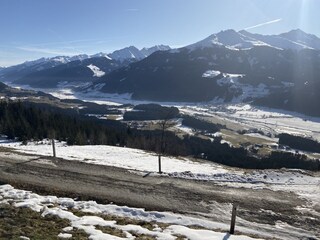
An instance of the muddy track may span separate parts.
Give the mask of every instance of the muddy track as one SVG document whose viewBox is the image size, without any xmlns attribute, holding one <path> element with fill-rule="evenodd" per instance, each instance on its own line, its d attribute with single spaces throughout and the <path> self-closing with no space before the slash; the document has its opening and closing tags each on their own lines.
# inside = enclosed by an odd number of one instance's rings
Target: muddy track
<svg viewBox="0 0 320 240">
<path fill-rule="evenodd" d="M 302 215 L 294 208 L 305 204 L 295 193 L 281 192 L 276 192 L 266 189 L 235 188 L 218 185 L 212 182 L 197 181 L 156 176 L 143 177 L 130 171 L 116 167 L 92 165 L 76 161 L 70 161 L 33 156 L 29 156 L 29 160 L 20 160 L 17 154 L 1 154 L 0 167 L 0 182 L 9 183 L 15 186 L 21 186 L 40 193 L 67 195 L 81 199 L 93 199 L 103 202 L 113 202 L 120 205 L 126 205 L 134 207 L 142 207 L 149 210 L 168 211 L 196 215 L 216 221 L 228 223 L 230 212 L 220 213 L 221 209 L 216 209 L 215 205 L 229 206 L 233 202 L 239 203 L 239 213 L 244 220 L 272 225 L 279 220 L 300 228 L 314 234 L 318 235 L 316 226 L 320 226 L 320 219 L 308 219 L 308 216 Z M 261 213 L 261 209 L 269 210 L 278 214 L 275 216 L 267 212 Z"/>
</svg>

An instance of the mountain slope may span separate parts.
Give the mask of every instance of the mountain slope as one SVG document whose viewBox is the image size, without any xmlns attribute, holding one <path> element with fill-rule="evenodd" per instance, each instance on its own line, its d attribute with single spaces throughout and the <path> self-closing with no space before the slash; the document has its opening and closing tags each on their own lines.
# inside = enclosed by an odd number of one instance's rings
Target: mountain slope
<svg viewBox="0 0 320 240">
<path fill-rule="evenodd" d="M 51 58 L 42 58 L 32 61 L 28 61 L 24 63 L 12 66 L 5 68 L 0 71 L 0 79 L 1 81 L 12 82 L 26 75 L 31 73 L 40 71 L 51 68 L 74 61 L 87 59 L 89 56 L 84 54 L 83 55 L 71 56 L 73 57 L 65 56 L 58 56 Z"/>
<path fill-rule="evenodd" d="M 211 35 L 205 39 L 193 44 L 186 47 L 192 49 L 203 47 L 210 47 L 214 45 L 220 45 L 225 46 L 232 49 L 244 49 L 251 48 L 255 46 L 266 46 L 283 49 L 301 50 L 302 49 L 315 49 L 320 50 L 320 39 L 314 35 L 308 34 L 300 30 L 299 29 L 277 35 L 267 35 L 255 34 L 248 32 L 244 30 L 237 32 L 234 30 L 230 29 L 228 30 L 222 31 L 216 34 Z"/>
<path fill-rule="evenodd" d="M 102 86 L 101 91 L 108 93 L 131 93 L 133 99 L 138 99 L 158 101 L 208 101 L 215 100 L 215 102 L 253 102 L 257 104 L 282 108 L 320 116 L 320 111 L 315 104 L 320 101 L 320 69 L 316 66 L 320 66 L 320 51 L 302 47 L 299 52 L 292 49 L 283 50 L 279 48 L 258 42 L 251 38 L 241 37 L 234 31 L 229 31 L 208 38 L 195 44 L 179 49 L 154 53 L 141 61 L 133 63 L 126 67 L 114 71 L 96 81 L 92 88 L 98 84 Z M 223 40 L 223 34 L 230 34 L 235 37 Z M 246 47 L 240 51 L 235 48 L 236 45 Z M 222 42 L 230 45 L 223 47 Z M 237 44 L 241 40 L 243 45 Z"/>
<path fill-rule="evenodd" d="M 243 30 L 239 32 L 239 33 L 247 37 L 260 41 L 277 48 L 286 49 L 298 50 L 305 49 L 315 49 L 320 50 L 320 39 L 313 35 L 302 32 L 304 31 L 298 30 L 293 30 L 287 33 L 285 33 L 278 35 L 269 35 L 253 34 L 248 32 L 244 30 Z"/>
<path fill-rule="evenodd" d="M 320 40 L 317 36 L 310 34 L 308 34 L 299 29 L 295 29 L 297 30 L 293 30 L 286 33 L 280 34 L 281 37 L 285 38 L 290 40 L 304 45 L 314 49 L 320 50 Z"/>
<path fill-rule="evenodd" d="M 251 48 L 255 46 L 271 46 L 259 40 L 258 40 L 248 36 L 244 35 L 241 33 L 231 29 L 223 31 L 222 31 L 216 34 L 213 34 L 203 40 L 202 40 L 186 47 L 192 50 L 199 48 L 211 47 L 215 45 L 225 46 L 230 48 L 237 49 Z"/>
<path fill-rule="evenodd" d="M 159 45 L 149 48 L 144 48 L 140 50 L 134 47 L 133 46 L 115 51 L 110 54 L 103 53 L 101 52 L 90 56 L 85 54 L 71 57 L 65 56 L 59 56 L 52 58 L 43 58 L 33 61 L 2 69 L 0 69 L 0 80 L 17 84 L 22 84 L 40 88 L 47 87 L 56 87 L 58 83 L 65 82 L 65 83 L 76 82 L 91 82 L 96 77 L 100 77 L 120 67 L 128 65 L 128 64 L 142 59 L 157 51 L 161 51 L 170 49 L 170 46 Z"/>
<path fill-rule="evenodd" d="M 137 48 L 133 46 L 128 47 L 118 50 L 117 50 L 107 56 L 115 60 L 124 61 L 130 59 L 141 60 L 148 56 L 157 51 L 163 51 L 170 50 L 170 48 L 169 46 L 161 45 L 157 45 L 149 48 L 143 48 L 140 50 Z"/>
<path fill-rule="evenodd" d="M 96 78 L 98 78 L 114 70 L 123 66 L 125 66 L 129 63 L 126 61 L 121 62 L 104 57 L 96 57 L 94 58 L 89 58 L 82 61 L 74 61 L 64 64 L 48 69 L 46 69 L 28 74 L 14 81 L 15 84 L 29 85 L 30 86 L 40 88 L 52 88 L 56 87 L 60 84 L 76 84 L 92 82 Z"/>
<path fill-rule="evenodd" d="M 239 95 L 237 91 L 230 95 L 229 86 L 225 84 L 220 84 L 217 80 L 224 78 L 224 73 L 238 74 L 233 77 L 245 74 L 258 75 L 261 68 L 265 68 L 266 73 L 271 67 L 272 58 L 277 57 L 277 50 L 272 48 L 268 49 L 269 55 L 264 55 L 264 48 L 253 49 L 239 52 L 231 50 L 222 46 L 214 46 L 210 48 L 200 48 L 190 52 L 187 48 L 180 49 L 180 52 L 158 52 L 139 62 L 132 64 L 128 67 L 119 69 L 100 79 L 95 83 L 106 83 L 101 91 L 124 93 L 126 92 L 133 93 L 133 98 L 138 99 L 143 99 L 167 101 L 208 101 L 216 97 L 226 98 L 228 94 L 231 97 Z M 262 60 L 258 63 L 254 63 L 258 58 Z M 280 67 L 275 71 L 282 71 Z"/>
</svg>

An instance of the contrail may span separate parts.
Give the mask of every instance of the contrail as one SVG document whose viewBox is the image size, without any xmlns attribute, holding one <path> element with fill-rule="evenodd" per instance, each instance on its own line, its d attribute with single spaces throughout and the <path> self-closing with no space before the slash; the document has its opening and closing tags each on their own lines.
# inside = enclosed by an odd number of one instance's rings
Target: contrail
<svg viewBox="0 0 320 240">
<path fill-rule="evenodd" d="M 20 47 L 16 47 L 16 49 L 19 49 L 24 51 L 33 52 L 43 53 L 47 54 L 60 55 L 76 55 L 80 54 L 79 52 L 75 52 L 65 51 L 57 49 L 46 48 L 30 47 L 26 46 L 22 46 Z"/>
<path fill-rule="evenodd" d="M 282 21 L 282 18 L 278 18 L 280 19 L 277 19 L 270 21 L 262 23 L 252 26 L 245 28 L 243 29 L 246 30 L 247 30 L 259 27 L 266 25 L 272 24 L 277 22 Z"/>
</svg>

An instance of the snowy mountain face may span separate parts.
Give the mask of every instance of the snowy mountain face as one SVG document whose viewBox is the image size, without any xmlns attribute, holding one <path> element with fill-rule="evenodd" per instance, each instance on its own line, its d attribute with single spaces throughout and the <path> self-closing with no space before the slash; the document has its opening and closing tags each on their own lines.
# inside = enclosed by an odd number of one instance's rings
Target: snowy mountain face
<svg viewBox="0 0 320 240">
<path fill-rule="evenodd" d="M 40 71 L 35 71 L 20 77 L 14 81 L 15 84 L 24 85 L 28 85 L 32 87 L 39 88 L 46 88 L 67 87 L 65 86 L 71 87 L 83 85 L 88 83 L 92 83 L 95 79 L 99 78 L 112 71 L 127 65 L 129 63 L 125 61 L 121 62 L 104 57 L 92 57 L 82 60 L 72 61 L 68 63 L 62 64 L 52 68 L 44 69 Z"/>
<path fill-rule="evenodd" d="M 158 45 L 148 48 L 144 48 L 139 51 L 145 56 L 143 57 L 147 57 L 153 53 L 157 51 L 166 51 L 172 49 L 169 46 L 165 45 Z"/>
<path fill-rule="evenodd" d="M 298 29 L 299 30 L 293 30 L 289 32 L 278 35 L 269 35 L 253 34 L 243 30 L 243 31 L 238 32 L 241 34 L 246 36 L 263 42 L 277 48 L 286 49 L 298 50 L 305 49 L 309 49 L 320 50 L 320 39 L 318 38 L 314 35 L 308 34 Z"/>
<path fill-rule="evenodd" d="M 199 48 L 203 48 L 212 47 L 213 45 L 224 46 L 233 49 L 237 50 L 238 49 L 244 49 L 251 48 L 255 46 L 269 46 L 269 45 L 263 42 L 253 38 L 244 35 L 239 32 L 237 32 L 233 30 L 225 30 L 227 31 L 222 31 L 216 34 L 213 34 L 207 38 L 194 44 L 192 44 L 186 47 L 187 48 L 193 50 Z"/>
<path fill-rule="evenodd" d="M 100 77 L 107 73 L 120 67 L 125 66 L 133 62 L 141 60 L 156 51 L 162 51 L 170 49 L 170 47 L 162 45 L 158 45 L 150 48 L 144 48 L 140 50 L 133 46 L 118 50 L 110 54 L 101 52 L 90 56 L 85 54 L 73 56 L 58 56 L 51 58 L 42 58 L 32 61 L 28 61 L 24 63 L 6 68 L 0 69 L 0 81 L 11 82 L 18 84 L 34 85 L 34 87 L 38 87 L 48 85 L 41 83 L 40 85 L 39 79 L 41 79 L 48 82 L 46 78 L 50 79 L 51 84 L 47 84 L 54 88 L 57 85 L 53 84 L 59 80 L 52 80 L 54 76 L 58 78 L 64 79 L 64 82 L 76 81 L 76 78 L 81 79 L 80 82 L 84 82 L 86 77 L 88 82 L 92 81 L 92 77 Z M 97 65 L 95 64 L 97 58 L 103 58 L 107 61 L 102 60 Z M 92 76 L 88 74 L 87 69 L 91 70 Z M 101 65 L 101 62 L 106 62 L 106 65 Z M 79 74 L 85 72 L 86 74 L 79 76 Z M 89 59 L 94 59 L 91 61 L 85 62 Z M 61 65 L 67 65 L 62 68 Z M 36 79 L 31 79 L 32 77 Z"/>
<path fill-rule="evenodd" d="M 121 61 L 123 61 L 127 59 L 133 59 L 140 60 L 144 58 L 143 54 L 140 51 L 140 50 L 133 46 L 131 46 L 118 50 L 114 51 L 113 53 L 109 54 L 110 58 Z"/>
<path fill-rule="evenodd" d="M 79 60 L 81 61 L 86 59 L 90 57 L 89 56 L 84 54 L 69 57 L 71 56 L 58 56 L 50 58 L 42 58 L 32 61 L 28 61 L 14 66 L 8 67 L 0 71 L 0 80 L 2 81 L 9 82 L 13 82 L 22 77 L 32 73 L 37 72 L 56 67 L 62 64 L 66 64 L 70 62 Z"/>
<path fill-rule="evenodd" d="M 320 65 L 320 57 L 319 50 L 314 50 L 310 46 L 304 47 L 294 42 L 291 36 L 274 37 L 274 41 L 281 39 L 276 46 L 265 42 L 243 31 L 240 33 L 232 30 L 228 30 L 211 36 L 199 42 L 183 48 L 166 51 L 157 52 L 138 62 L 131 64 L 127 67 L 116 70 L 96 80 L 95 85 L 103 86 L 100 90 L 107 93 L 130 93 L 133 99 L 140 100 L 183 102 L 198 102 L 207 101 L 232 103 L 251 102 L 256 104 L 301 112 L 312 115 L 320 116 L 320 110 L 316 103 L 320 101 L 320 68 L 316 67 Z M 306 35 L 303 42 L 310 44 L 310 36 Z"/>
<path fill-rule="evenodd" d="M 309 49 L 315 49 L 320 50 L 320 39 L 313 35 L 305 33 L 300 30 L 293 30 L 289 32 L 278 35 L 267 35 L 255 34 L 248 32 L 244 30 L 237 32 L 233 30 L 225 30 L 227 31 L 222 31 L 216 34 L 213 34 L 207 38 L 194 44 L 193 44 L 186 47 L 192 50 L 199 48 L 211 47 L 214 45 L 224 46 L 231 49 L 238 50 L 246 49 L 259 46 L 266 46 L 281 49 L 290 49 L 294 50 Z"/>
<path fill-rule="evenodd" d="M 170 50 L 170 48 L 169 46 L 161 45 L 157 45 L 149 48 L 144 48 L 140 50 L 137 48 L 133 46 L 128 47 L 118 50 L 117 50 L 110 54 L 108 56 L 113 59 L 117 60 L 122 61 L 130 59 L 141 60 L 148 56 L 157 51 L 163 51 Z"/>
<path fill-rule="evenodd" d="M 85 59 L 89 58 L 89 56 L 85 54 L 80 54 L 82 55 L 68 56 L 58 56 L 50 58 L 42 58 L 32 61 L 28 61 L 20 65 L 33 66 L 46 63 L 60 63 L 62 64 L 67 63 L 73 61 L 79 60 L 81 61 Z"/>
<path fill-rule="evenodd" d="M 16 71 L 17 75 L 15 78 L 10 78 L 10 81 L 16 84 L 20 84 L 27 85 L 38 88 L 46 88 L 82 86 L 83 85 L 89 84 L 109 73 L 115 70 L 129 65 L 129 64 L 145 58 L 156 51 L 161 51 L 169 49 L 169 47 L 160 45 L 140 50 L 132 46 L 124 49 L 118 50 L 110 54 L 98 53 L 90 56 L 86 55 L 81 55 L 70 57 L 65 57 L 59 56 L 48 59 L 43 58 L 29 63 L 28 67 L 22 66 L 24 70 L 23 72 Z M 8 75 L 4 75 L 3 78 L 7 79 Z M 48 65 L 43 65 L 45 63 Z"/>
<path fill-rule="evenodd" d="M 105 72 L 103 71 L 98 67 L 92 64 L 91 64 L 87 66 L 93 73 L 93 77 L 101 77 L 105 75 Z"/>
<path fill-rule="evenodd" d="M 110 60 L 113 60 L 107 55 L 109 54 L 101 52 L 96 54 L 89 56 L 93 58 L 100 57 L 104 57 Z"/>
<path fill-rule="evenodd" d="M 279 35 L 282 37 L 289 40 L 307 47 L 307 48 L 311 48 L 315 49 L 320 50 L 320 40 L 317 36 L 310 34 L 308 34 L 298 29 L 297 30 L 293 30 L 289 32 L 281 34 Z"/>
</svg>

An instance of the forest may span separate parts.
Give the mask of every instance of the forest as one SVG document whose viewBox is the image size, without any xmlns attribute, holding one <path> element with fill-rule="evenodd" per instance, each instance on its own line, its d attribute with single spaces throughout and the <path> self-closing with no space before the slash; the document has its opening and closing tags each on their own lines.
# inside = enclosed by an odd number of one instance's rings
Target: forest
<svg viewBox="0 0 320 240">
<path fill-rule="evenodd" d="M 28 140 L 41 140 L 45 138 L 54 138 L 61 141 L 65 141 L 70 145 L 103 144 L 117 146 L 121 146 L 159 152 L 160 140 L 162 134 L 161 130 L 140 130 L 129 128 L 121 122 L 109 120 L 100 120 L 96 118 L 77 115 L 72 114 L 68 115 L 55 111 L 55 109 L 39 108 L 36 105 L 28 106 L 21 102 L 16 102 L 0 101 L 0 133 L 6 135 L 10 139 L 16 139 L 21 141 L 26 145 Z M 296 168 L 312 170 L 316 171 L 320 169 L 320 164 L 319 160 L 310 160 L 304 155 L 282 152 L 273 152 L 270 156 L 262 158 L 253 157 L 245 148 L 234 148 L 225 143 L 221 144 L 221 138 L 217 137 L 212 141 L 192 136 L 186 135 L 182 138 L 177 137 L 174 133 L 167 131 L 164 140 L 165 145 L 164 150 L 165 154 L 176 156 L 190 156 L 203 159 L 231 166 L 254 169 L 277 168 Z"/>
<path fill-rule="evenodd" d="M 279 139 L 279 144 L 287 145 L 288 146 L 292 148 L 301 150 L 305 151 L 314 152 L 320 153 L 320 143 L 314 140 L 298 136 L 295 136 L 288 134 L 283 133 L 278 135 Z"/>
<path fill-rule="evenodd" d="M 141 121 L 148 120 L 157 120 L 170 119 L 178 117 L 179 113 L 179 109 L 175 107 L 165 107 L 158 104 L 142 104 L 135 106 L 132 111 L 129 111 L 125 112 L 124 117 L 123 115 L 124 120 L 128 121 L 135 120 Z"/>
</svg>

